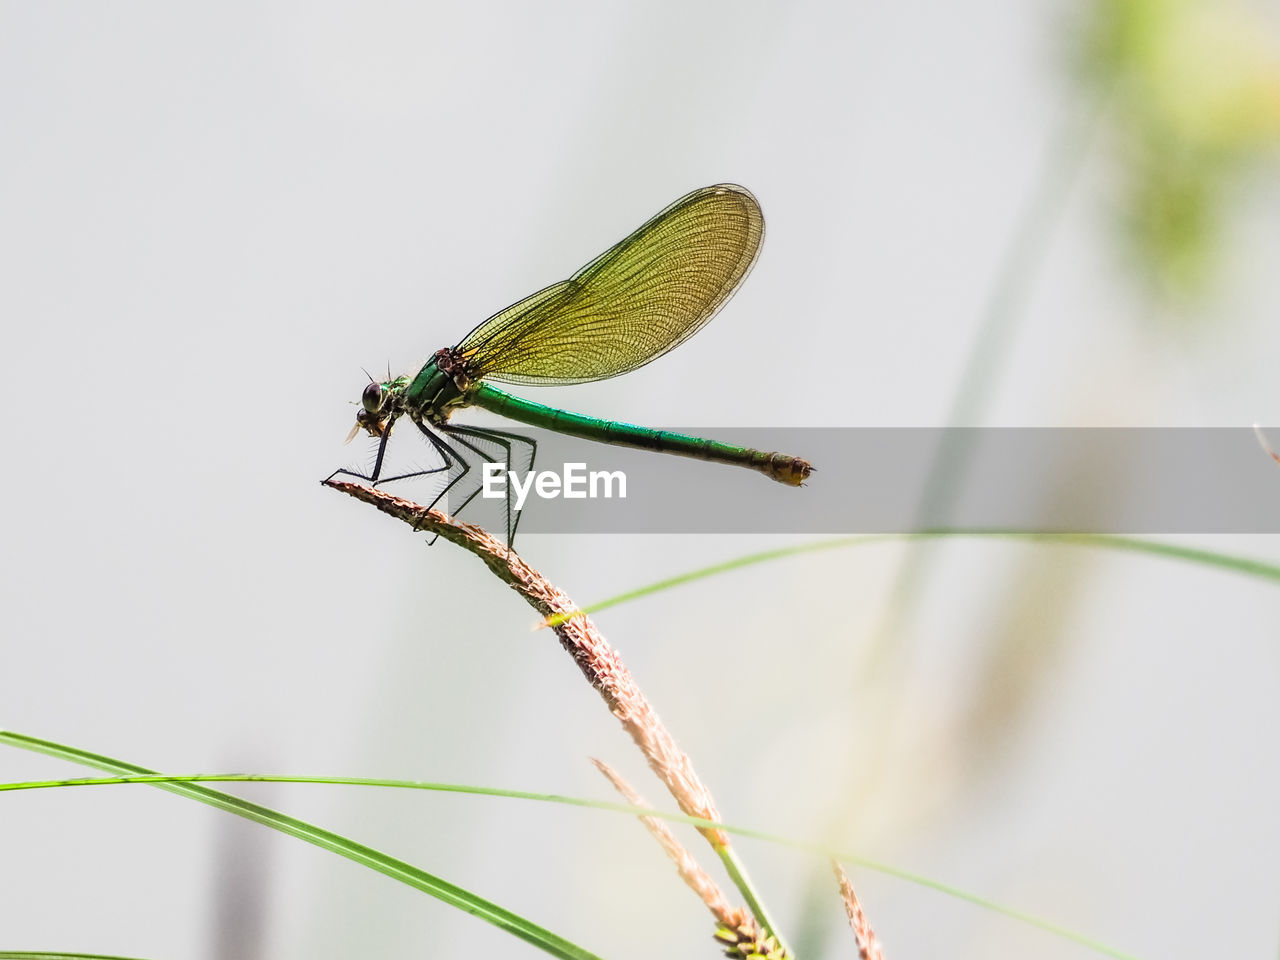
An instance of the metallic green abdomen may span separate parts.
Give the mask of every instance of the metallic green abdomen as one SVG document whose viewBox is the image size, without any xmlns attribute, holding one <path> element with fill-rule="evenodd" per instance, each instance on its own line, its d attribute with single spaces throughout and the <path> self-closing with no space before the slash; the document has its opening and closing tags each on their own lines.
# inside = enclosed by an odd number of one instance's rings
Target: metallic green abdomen
<svg viewBox="0 0 1280 960">
<path fill-rule="evenodd" d="M 677 433 L 595 418 L 557 409 L 515 397 L 481 381 L 465 393 L 465 401 L 502 416 L 538 427 L 589 440 L 747 467 L 785 484 L 799 486 L 811 474 L 811 465 L 803 459 L 779 453 L 761 451 Z"/>
</svg>

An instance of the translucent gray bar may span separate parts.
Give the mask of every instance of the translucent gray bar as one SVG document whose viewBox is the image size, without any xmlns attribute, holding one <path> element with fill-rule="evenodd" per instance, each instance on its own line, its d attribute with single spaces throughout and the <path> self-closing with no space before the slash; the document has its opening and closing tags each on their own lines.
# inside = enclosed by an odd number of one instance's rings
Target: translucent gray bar
<svg viewBox="0 0 1280 960">
<path fill-rule="evenodd" d="M 661 532 L 732 533 L 803 533 L 908 532 L 941 527 L 1138 534 L 1179 533 L 1280 533 L 1280 466 L 1262 451 L 1251 428 L 988 428 L 700 429 L 679 432 L 806 458 L 815 470 L 805 487 L 792 488 L 740 467 L 582 441 L 542 431 L 520 430 L 539 442 L 535 470 L 562 472 L 566 463 L 583 463 L 587 471 L 623 471 L 627 478 L 627 498 L 544 499 L 530 493 L 520 524 L 520 532 L 611 533 Z M 500 503 L 477 499 L 462 514 L 491 525 Z"/>
</svg>

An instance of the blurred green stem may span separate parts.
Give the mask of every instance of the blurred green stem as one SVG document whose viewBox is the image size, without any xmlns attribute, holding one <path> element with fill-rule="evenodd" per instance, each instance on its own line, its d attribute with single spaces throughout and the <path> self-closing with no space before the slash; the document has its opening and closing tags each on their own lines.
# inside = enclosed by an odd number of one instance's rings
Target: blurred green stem
<svg viewBox="0 0 1280 960">
<path fill-rule="evenodd" d="M 1081 118 L 1073 115 L 1048 145 L 1041 173 L 1002 259 L 947 419 L 947 427 L 976 426 L 982 421 L 1013 344 L 1016 322 L 1021 318 L 1032 283 L 1051 244 L 1070 195 L 1092 145 L 1105 105 L 1101 99 Z M 919 529 L 942 528 L 970 463 L 973 448 L 965 442 L 965 432 L 946 429 L 928 472 L 917 515 Z M 870 660 L 876 662 L 891 637 L 901 638 L 903 622 L 913 606 L 911 601 L 928 572 L 931 554 L 926 550 L 911 551 L 897 575 L 879 627 L 872 633 Z"/>
<path fill-rule="evenodd" d="M 1090 149 L 1105 103 L 1103 96 L 1081 117 L 1073 112 L 1047 145 L 1039 176 L 1000 263 L 948 417 L 947 426 L 977 425 L 982 419 L 1011 349 L 1016 322 L 1020 319 L 1030 288 L 1062 217 L 1069 196 Z M 896 654 L 904 654 L 907 621 L 915 598 L 928 574 L 932 553 L 924 549 L 910 551 L 896 576 L 879 622 L 869 637 L 863 662 L 869 675 L 880 668 L 892 643 Z M 955 431 L 947 431 L 932 461 L 917 515 L 920 528 L 943 526 L 973 452 Z M 827 927 L 818 920 L 825 912 L 829 881 L 826 870 L 813 870 L 801 912 L 800 945 L 806 955 L 820 956 L 824 951 Z M 844 822 L 845 808 L 841 803 L 832 814 L 829 829 L 835 834 Z M 865 770 L 848 771 L 844 780 L 851 785 L 866 774 Z"/>
</svg>

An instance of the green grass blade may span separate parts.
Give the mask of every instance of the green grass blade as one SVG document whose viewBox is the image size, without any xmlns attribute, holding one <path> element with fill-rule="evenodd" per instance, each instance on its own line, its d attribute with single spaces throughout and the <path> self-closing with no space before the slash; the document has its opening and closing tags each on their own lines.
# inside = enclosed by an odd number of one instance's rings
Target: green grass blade
<svg viewBox="0 0 1280 960">
<path fill-rule="evenodd" d="M 1187 546 L 1118 535 L 1079 533 L 1024 532 L 1000 530 L 944 530 L 861 535 L 812 542 L 752 553 L 667 578 L 621 593 L 587 606 L 572 614 L 562 614 L 545 620 L 546 626 L 555 626 L 575 616 L 587 615 L 692 582 L 750 566 L 800 555 L 894 541 L 968 537 L 1052 543 L 1108 549 L 1145 554 L 1199 564 L 1280 583 L 1280 566 L 1265 561 Z"/>
<path fill-rule="evenodd" d="M 307 783 L 338 785 L 375 786 L 477 795 L 562 804 L 635 816 L 647 816 L 697 827 L 717 827 L 731 834 L 783 846 L 826 859 L 836 859 L 880 873 L 968 902 L 1083 946 L 1114 960 L 1139 960 L 1136 956 L 1119 950 L 1052 922 L 945 883 L 849 852 L 756 829 L 711 821 L 677 812 L 667 812 L 613 801 L 468 785 L 370 778 L 279 776 L 226 774 L 178 776 L 148 774 L 130 776 L 0 784 L 0 793 L 13 790 L 148 783 L 191 783 L 197 781 Z M 0 742 L 26 747 L 30 743 L 44 743 L 20 735 L 0 732 Z"/>
<path fill-rule="evenodd" d="M 110 955 L 79 953 L 17 951 L 0 951 L 0 960 L 138 960 L 138 958 L 133 958 Z"/>
<path fill-rule="evenodd" d="M 496 904 L 396 858 L 322 828 L 255 803 L 188 781 L 155 782 L 156 786 L 259 823 L 345 857 L 419 890 L 497 927 L 563 960 L 601 960 L 596 955 Z M 73 762 L 123 775 L 156 776 L 154 771 L 71 747 L 10 732 L 0 732 L 0 742 Z"/>
</svg>

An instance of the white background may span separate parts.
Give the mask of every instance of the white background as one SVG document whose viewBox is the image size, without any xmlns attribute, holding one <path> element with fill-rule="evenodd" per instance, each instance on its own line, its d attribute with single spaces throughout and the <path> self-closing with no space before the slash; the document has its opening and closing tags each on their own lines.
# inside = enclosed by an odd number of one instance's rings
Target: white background
<svg viewBox="0 0 1280 960">
<path fill-rule="evenodd" d="M 705 332 L 662 361 L 615 381 L 527 395 L 597 415 L 660 426 L 943 425 L 1025 211 L 1091 107 L 1068 67 L 1073 4 L 674 3 L 310 4 L 6 3 L 0 9 L 0 302 L 4 468 L 0 499 L 0 725 L 165 770 L 392 776 L 612 797 L 586 758 L 609 759 L 657 805 L 671 807 L 593 691 L 517 597 L 447 543 L 428 549 L 400 525 L 317 484 L 350 453 L 341 446 L 368 369 L 409 371 L 492 312 L 576 269 L 679 195 L 704 184 L 735 180 L 757 193 L 769 224 L 761 261 L 738 297 Z M 733 822 L 831 843 L 1041 915 L 1144 958 L 1274 956 L 1280 933 L 1277 594 L 1274 584 L 1166 561 L 1072 548 L 961 541 L 829 552 L 752 568 L 611 610 L 598 618 Z M 476 920 L 344 860 L 147 787 L 10 793 L 0 800 L 0 949 L 72 950 L 156 958 L 532 957 L 533 949 Z M 1116 242 L 1115 163 L 1103 132 L 1086 152 L 973 424 L 988 425 L 1233 425 L 1276 421 L 1280 241 L 1275 183 L 1238 197 L 1218 291 L 1192 320 L 1167 317 L 1141 296 Z M 634 820 L 609 814 L 494 799 L 304 786 L 245 792 L 378 847 L 486 896 L 609 958 L 713 957 L 710 918 Z M 890 957 L 1055 958 L 1093 954 L 993 913 L 863 869 L 854 878 Z M 526 537 L 521 552 L 581 603 L 782 541 L 743 537 Z M 803 958 L 855 953 L 822 861 L 744 840 L 742 856 Z M 83 776 L 87 771 L 4 749 L 0 779 Z M 1200 538 L 1201 545 L 1280 560 L 1280 544 L 1263 538 Z M 929 561 L 895 605 L 893 587 L 912 555 Z M 690 484 L 715 484 L 717 468 L 690 463 Z"/>
</svg>

